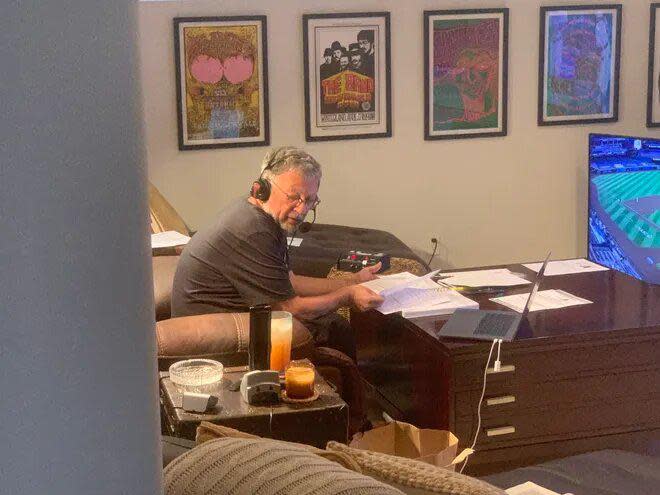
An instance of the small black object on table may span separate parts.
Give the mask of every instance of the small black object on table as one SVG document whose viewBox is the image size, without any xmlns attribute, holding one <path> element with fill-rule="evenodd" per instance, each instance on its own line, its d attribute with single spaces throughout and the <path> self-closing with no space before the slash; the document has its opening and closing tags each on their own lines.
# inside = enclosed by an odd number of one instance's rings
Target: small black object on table
<svg viewBox="0 0 660 495">
<path fill-rule="evenodd" d="M 247 368 L 226 368 L 223 379 L 215 389 L 207 392 L 219 397 L 217 406 L 206 413 L 193 413 L 182 410 L 182 393 L 170 379 L 167 372 L 160 372 L 160 394 L 162 419 L 169 434 L 177 437 L 194 439 L 197 427 L 201 421 L 208 421 L 267 438 L 303 443 L 322 448 L 331 440 L 346 443 L 348 439 L 348 406 L 321 376 L 317 374 L 315 387 L 319 394 L 319 398 L 313 402 L 298 404 L 280 402 L 272 406 L 260 406 L 250 405 L 242 400 L 240 392 L 233 386 L 240 381 Z"/>
</svg>

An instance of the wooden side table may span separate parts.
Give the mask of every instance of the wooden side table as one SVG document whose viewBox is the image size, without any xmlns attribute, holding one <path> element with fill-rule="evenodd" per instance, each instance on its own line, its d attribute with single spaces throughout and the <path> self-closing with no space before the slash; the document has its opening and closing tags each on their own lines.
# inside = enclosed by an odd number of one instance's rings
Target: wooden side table
<svg viewBox="0 0 660 495">
<path fill-rule="evenodd" d="M 182 410 L 182 394 L 177 387 L 169 378 L 169 372 L 160 372 L 160 390 L 161 412 L 168 434 L 178 437 L 194 439 L 197 427 L 201 421 L 207 421 L 263 437 L 307 444 L 322 448 L 331 440 L 347 443 L 349 410 L 348 406 L 321 376 L 317 373 L 315 389 L 319 392 L 319 398 L 311 403 L 301 404 L 279 403 L 272 406 L 255 406 L 247 404 L 242 400 L 240 392 L 228 389 L 233 382 L 239 382 L 246 370 L 234 371 L 226 369 L 223 379 L 216 390 L 209 392 L 219 397 L 218 405 L 213 410 L 203 414 L 189 412 Z"/>
</svg>

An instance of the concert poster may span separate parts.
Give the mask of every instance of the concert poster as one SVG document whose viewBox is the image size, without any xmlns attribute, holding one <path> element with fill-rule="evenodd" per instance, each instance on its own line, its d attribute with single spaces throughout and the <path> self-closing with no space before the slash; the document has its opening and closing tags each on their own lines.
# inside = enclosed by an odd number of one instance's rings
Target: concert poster
<svg viewBox="0 0 660 495">
<path fill-rule="evenodd" d="M 425 140 L 503 136 L 507 134 L 507 57 L 508 9 L 469 9 L 471 10 L 425 11 Z"/>
<path fill-rule="evenodd" d="M 305 15 L 303 19 L 305 66 L 305 89 L 306 137 L 308 141 L 381 137 L 391 136 L 389 58 L 389 13 L 329 14 Z"/>
<path fill-rule="evenodd" d="M 179 150 L 228 147 L 268 145 L 269 141 L 266 47 L 266 16 L 232 17 L 174 18 L 179 140 Z"/>
<path fill-rule="evenodd" d="M 621 5 L 598 7 L 590 6 L 542 7 L 540 25 L 539 102 L 538 124 L 546 125 L 605 122 L 617 121 L 618 117 L 618 97 Z"/>
</svg>

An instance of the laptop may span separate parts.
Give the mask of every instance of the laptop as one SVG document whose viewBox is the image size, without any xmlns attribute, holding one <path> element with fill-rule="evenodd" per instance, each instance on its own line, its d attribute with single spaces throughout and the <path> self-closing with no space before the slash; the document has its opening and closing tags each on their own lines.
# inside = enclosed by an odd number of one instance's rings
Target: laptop
<svg viewBox="0 0 660 495">
<path fill-rule="evenodd" d="M 484 340 L 501 339 L 508 342 L 513 340 L 523 320 L 527 315 L 537 292 L 550 257 L 550 252 L 539 270 L 522 313 L 518 313 L 514 311 L 482 310 L 457 308 L 441 329 L 437 333 L 437 337 L 457 337 Z"/>
</svg>

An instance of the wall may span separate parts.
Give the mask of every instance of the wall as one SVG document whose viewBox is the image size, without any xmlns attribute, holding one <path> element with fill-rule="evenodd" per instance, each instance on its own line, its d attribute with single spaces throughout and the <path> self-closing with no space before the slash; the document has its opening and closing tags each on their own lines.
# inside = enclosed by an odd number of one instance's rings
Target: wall
<svg viewBox="0 0 660 495">
<path fill-rule="evenodd" d="M 206 225 L 231 198 L 246 192 L 256 175 L 265 147 L 178 152 L 172 18 L 179 16 L 266 14 L 268 18 L 269 83 L 272 145 L 302 145 L 325 166 L 318 221 L 389 230 L 420 253 L 429 254 L 431 237 L 438 237 L 441 246 L 433 264 L 439 267 L 458 267 L 540 259 L 551 249 L 555 258 L 585 255 L 587 134 L 592 131 L 660 137 L 660 131 L 645 128 L 649 0 L 624 1 L 623 15 L 619 123 L 541 127 L 536 125 L 539 6 L 597 2 L 514 0 L 495 2 L 476 1 L 378 0 L 282 0 L 275 2 L 202 0 L 175 2 L 142 2 L 140 8 L 141 55 L 149 173 L 151 179 L 194 229 Z M 302 13 L 384 11 L 391 12 L 393 138 L 313 143 L 305 143 L 302 50 Z M 510 8 L 509 67 L 509 129 L 507 137 L 424 142 L 423 138 L 423 48 L 422 11 L 428 9 L 503 7 Z"/>
<path fill-rule="evenodd" d="M 148 212 L 141 121 L 142 114 L 137 59 L 137 9 L 133 0 L 118 0 L 101 4 L 84 0 L 60 2 L 10 2 L 2 7 L 0 57 L 5 67 L 0 85 L 0 262 L 0 494 L 39 494 L 150 495 L 162 492 L 162 474 L 152 276 L 148 240 Z"/>
</svg>

